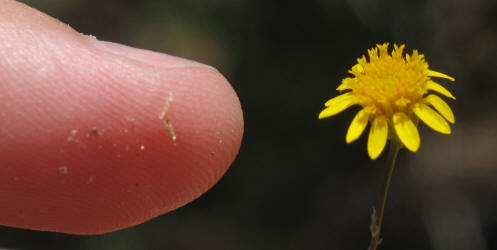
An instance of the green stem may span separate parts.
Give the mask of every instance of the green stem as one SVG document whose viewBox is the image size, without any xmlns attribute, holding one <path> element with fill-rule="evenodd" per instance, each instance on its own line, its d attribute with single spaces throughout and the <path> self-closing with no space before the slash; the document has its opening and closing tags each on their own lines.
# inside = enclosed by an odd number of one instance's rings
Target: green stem
<svg viewBox="0 0 497 250">
<path fill-rule="evenodd" d="M 382 188 L 380 194 L 378 215 L 373 208 L 372 223 L 370 227 L 371 235 L 371 242 L 368 250 L 376 250 L 379 243 L 381 243 L 380 234 L 386 202 L 390 184 L 393 171 L 395 166 L 395 162 L 399 151 L 402 147 L 402 143 L 396 138 L 390 139 L 390 144 L 387 162 L 387 167 Z"/>
</svg>

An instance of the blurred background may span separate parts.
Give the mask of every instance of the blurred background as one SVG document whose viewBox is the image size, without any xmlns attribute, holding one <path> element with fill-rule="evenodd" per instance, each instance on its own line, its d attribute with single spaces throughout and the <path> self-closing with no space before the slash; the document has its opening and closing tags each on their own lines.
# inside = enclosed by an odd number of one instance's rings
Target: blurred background
<svg viewBox="0 0 497 250">
<path fill-rule="evenodd" d="M 77 236 L 0 227 L 0 247 L 20 249 L 253 249 L 366 249 L 370 240 L 369 226 L 372 207 L 376 205 L 385 167 L 386 153 L 374 162 L 369 159 L 366 150 L 366 135 L 353 144 L 346 144 L 344 139 L 347 128 L 358 108 L 353 108 L 335 117 L 319 121 L 317 116 L 326 100 L 337 95 L 336 88 L 349 69 L 366 50 L 381 42 L 406 43 L 408 53 L 417 48 L 425 54 L 431 69 L 456 77 L 456 84 L 443 80 L 438 81 L 457 96 L 457 101 L 447 100 L 456 114 L 456 123 L 450 136 L 438 134 L 420 123 L 422 144 L 418 154 L 401 151 L 393 178 L 383 226 L 384 241 L 379 249 L 497 249 L 497 0 L 376 1 L 348 0 L 269 1 L 259 0 L 105 0 L 23 0 L 27 4 L 61 20 L 80 32 L 105 40 L 180 56 L 213 65 L 228 79 L 238 94 L 244 111 L 245 133 L 239 156 L 219 183 L 200 198 L 182 208 L 131 228 L 103 235 Z"/>
</svg>

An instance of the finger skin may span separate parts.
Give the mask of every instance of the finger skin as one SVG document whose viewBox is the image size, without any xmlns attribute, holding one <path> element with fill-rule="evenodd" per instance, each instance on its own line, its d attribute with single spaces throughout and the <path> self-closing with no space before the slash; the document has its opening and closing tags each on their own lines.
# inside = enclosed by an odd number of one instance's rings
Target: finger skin
<svg viewBox="0 0 497 250">
<path fill-rule="evenodd" d="M 218 181 L 237 155 L 243 132 L 243 119 L 239 100 L 226 79 L 213 68 L 180 58 L 104 42 L 80 34 L 60 22 L 18 2 L 0 0 L 0 224 L 15 227 L 75 234 L 94 234 L 110 232 L 137 224 L 177 208 L 198 197 Z M 173 127 L 165 126 L 164 119 Z"/>
</svg>

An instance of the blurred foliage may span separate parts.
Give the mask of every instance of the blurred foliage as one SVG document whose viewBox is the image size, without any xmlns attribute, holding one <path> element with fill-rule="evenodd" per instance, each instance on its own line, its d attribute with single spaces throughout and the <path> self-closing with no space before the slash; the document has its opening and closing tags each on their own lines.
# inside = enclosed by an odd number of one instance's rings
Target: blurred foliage
<svg viewBox="0 0 497 250">
<path fill-rule="evenodd" d="M 457 117 L 452 136 L 439 135 L 421 125 L 422 147 L 416 155 L 402 150 L 393 180 L 383 230 L 384 242 L 379 249 L 497 249 L 497 243 L 497 120 L 496 112 L 497 88 L 497 2 L 491 0 L 377 1 L 349 0 L 345 1 L 179 0 L 162 1 L 116 0 L 24 0 L 27 4 L 61 20 L 80 32 L 93 35 L 97 38 L 176 55 L 212 65 L 225 75 L 239 95 L 245 115 L 245 135 L 239 156 L 221 181 L 202 197 L 184 207 L 135 227 L 104 235 L 78 236 L 0 227 L 0 246 L 27 249 L 358 249 L 365 249 L 369 241 L 369 216 L 377 197 L 383 175 L 385 155 L 373 162 L 368 159 L 364 138 L 348 146 L 344 141 L 345 131 L 355 112 L 347 111 L 339 117 L 318 121 L 317 115 L 326 100 L 336 95 L 335 89 L 357 58 L 378 42 L 405 43 L 408 51 L 418 49 L 425 54 L 432 69 L 454 76 L 457 82 L 447 87 L 458 97 L 457 101 L 449 101 Z"/>
</svg>

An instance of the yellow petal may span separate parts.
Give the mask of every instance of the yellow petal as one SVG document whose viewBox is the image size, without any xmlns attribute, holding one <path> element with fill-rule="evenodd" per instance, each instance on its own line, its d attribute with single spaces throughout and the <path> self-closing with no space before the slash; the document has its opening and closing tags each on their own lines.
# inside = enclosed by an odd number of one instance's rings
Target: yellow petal
<svg viewBox="0 0 497 250">
<path fill-rule="evenodd" d="M 331 99 L 325 103 L 326 108 L 320 112 L 319 117 L 319 119 L 329 117 L 341 112 L 351 106 L 355 104 L 352 92 L 348 92 L 346 93 L 338 96 Z"/>
<path fill-rule="evenodd" d="M 418 103 L 414 105 L 413 106 L 412 111 L 427 125 L 436 131 L 445 134 L 450 134 L 451 130 L 449 125 L 442 116 L 440 116 L 435 110 L 424 104 Z"/>
<path fill-rule="evenodd" d="M 338 86 L 336 90 L 339 91 L 341 91 L 351 89 L 351 85 L 352 85 L 354 81 L 353 78 L 346 78 L 342 80 L 342 83 Z"/>
<path fill-rule="evenodd" d="M 386 118 L 384 115 L 376 117 L 373 121 L 369 134 L 368 143 L 367 150 L 368 148 L 368 153 L 371 159 L 375 159 L 381 154 L 385 147 L 387 141 L 388 135 L 388 126 Z"/>
<path fill-rule="evenodd" d="M 356 115 L 352 121 L 348 129 L 346 136 L 346 142 L 349 143 L 353 142 L 355 140 L 360 137 L 367 125 L 368 124 L 369 114 L 365 109 L 361 109 Z"/>
<path fill-rule="evenodd" d="M 325 104 L 326 107 L 333 106 L 335 106 L 340 103 L 349 102 L 352 100 L 353 94 L 352 92 L 348 92 L 341 95 L 335 97 L 327 101 Z"/>
<path fill-rule="evenodd" d="M 455 123 L 455 118 L 453 113 L 451 109 L 448 104 L 439 97 L 435 95 L 428 95 L 424 100 L 428 103 L 432 105 L 441 115 L 451 123 Z"/>
<path fill-rule="evenodd" d="M 404 51 L 405 45 L 403 44 L 401 44 L 400 47 L 395 44 L 394 45 L 394 50 L 392 52 L 392 56 L 393 58 L 402 59 L 403 49 Z"/>
<path fill-rule="evenodd" d="M 455 79 L 454 78 L 442 73 L 436 71 L 428 70 L 428 76 L 432 77 L 436 77 L 448 79 L 451 81 L 455 81 Z"/>
<path fill-rule="evenodd" d="M 357 64 L 352 67 L 352 71 L 360 73 L 363 73 L 364 72 L 364 68 L 361 66 L 363 65 Z"/>
<path fill-rule="evenodd" d="M 439 84 L 435 82 L 431 81 L 428 81 L 425 87 L 426 89 L 435 91 L 450 98 L 455 99 L 456 99 L 450 92 Z"/>
<path fill-rule="evenodd" d="M 420 137 L 417 129 L 415 125 L 405 113 L 401 112 L 398 112 L 393 115 L 393 122 L 394 128 L 398 137 L 405 147 L 411 151 L 415 152 L 419 149 L 420 143 Z"/>
</svg>

